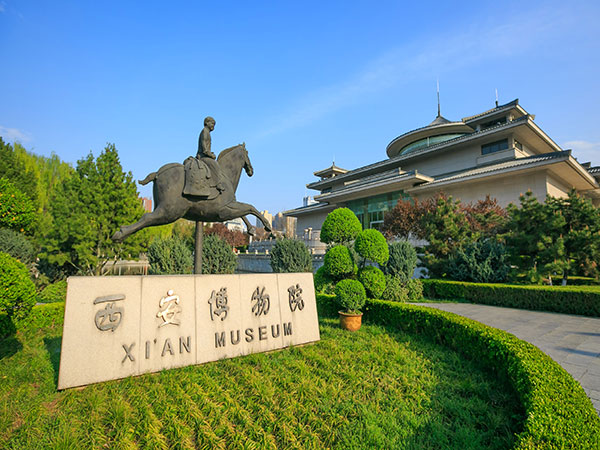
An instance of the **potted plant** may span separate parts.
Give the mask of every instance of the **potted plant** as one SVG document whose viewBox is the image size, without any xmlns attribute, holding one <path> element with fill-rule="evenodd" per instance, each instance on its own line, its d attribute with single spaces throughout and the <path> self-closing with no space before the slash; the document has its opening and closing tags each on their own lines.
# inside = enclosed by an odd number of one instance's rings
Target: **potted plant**
<svg viewBox="0 0 600 450">
<path fill-rule="evenodd" d="M 339 281 L 335 288 L 336 297 L 338 302 L 343 309 L 339 311 L 340 325 L 343 329 L 351 331 L 356 331 L 361 327 L 362 319 L 362 314 L 361 309 L 364 305 L 366 301 L 366 293 L 364 287 L 359 281 L 351 279 L 347 279 Z"/>
</svg>

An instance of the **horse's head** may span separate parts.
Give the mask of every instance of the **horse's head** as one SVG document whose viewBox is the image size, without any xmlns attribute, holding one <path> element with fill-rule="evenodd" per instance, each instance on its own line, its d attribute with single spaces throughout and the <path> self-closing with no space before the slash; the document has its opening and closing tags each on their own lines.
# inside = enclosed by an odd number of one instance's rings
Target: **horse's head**
<svg viewBox="0 0 600 450">
<path fill-rule="evenodd" d="M 253 168 L 249 158 L 248 153 L 245 146 L 245 142 L 241 144 L 242 153 L 244 161 L 244 163 L 243 167 L 249 177 L 253 176 Z"/>
</svg>

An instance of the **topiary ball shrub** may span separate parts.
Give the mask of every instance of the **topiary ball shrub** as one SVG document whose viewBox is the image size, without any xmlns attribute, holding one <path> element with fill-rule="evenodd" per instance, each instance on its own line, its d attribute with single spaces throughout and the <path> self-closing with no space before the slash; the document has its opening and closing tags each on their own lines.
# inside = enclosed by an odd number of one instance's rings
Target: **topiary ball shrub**
<svg viewBox="0 0 600 450">
<path fill-rule="evenodd" d="M 351 276 L 355 274 L 357 269 L 355 264 L 354 264 L 350 250 L 345 245 L 338 245 L 328 250 L 324 257 L 324 263 L 325 273 L 334 280 L 339 280 L 343 278 Z"/>
<path fill-rule="evenodd" d="M 327 274 L 324 266 L 321 266 L 314 275 L 315 292 L 319 294 L 333 294 L 335 286 L 333 281 Z"/>
<path fill-rule="evenodd" d="M 322 226 L 320 234 L 320 241 L 328 244 L 349 242 L 355 239 L 362 229 L 362 225 L 354 213 L 349 208 L 339 208 L 329 213 Z"/>
<path fill-rule="evenodd" d="M 400 302 L 406 302 L 409 298 L 409 291 L 400 278 L 395 276 L 389 275 L 385 275 L 386 286 L 381 296 L 382 300 L 386 300 Z"/>
<path fill-rule="evenodd" d="M 372 266 L 368 266 L 359 270 L 358 275 L 358 279 L 363 285 L 368 296 L 375 299 L 380 299 L 383 292 L 385 290 L 386 284 L 385 276 L 381 270 Z"/>
<path fill-rule="evenodd" d="M 384 236 L 378 231 L 374 229 L 368 229 L 362 231 L 357 235 L 354 246 L 357 253 L 362 257 L 382 265 L 388 261 L 389 257 L 389 251 L 387 242 Z"/>
<path fill-rule="evenodd" d="M 335 288 L 335 294 L 338 302 L 345 312 L 353 314 L 358 314 L 366 301 L 366 293 L 362 284 L 357 280 L 346 279 L 338 282 Z"/>
<path fill-rule="evenodd" d="M 389 259 L 381 268 L 385 274 L 397 277 L 404 283 L 408 281 L 413 275 L 418 262 L 417 252 L 413 246 L 406 240 L 402 240 L 389 244 Z"/>
<path fill-rule="evenodd" d="M 165 238 L 155 238 L 148 248 L 148 257 L 150 264 L 150 274 L 160 275 L 179 274 L 188 274 L 193 272 L 193 257 L 192 252 L 186 244 L 185 240 L 177 235 Z"/>
<path fill-rule="evenodd" d="M 29 276 L 29 273 L 25 265 L 4 252 L 0 252 L 0 313 L 4 313 L 11 318 L 22 319 L 28 315 L 35 303 L 35 287 Z"/>
<path fill-rule="evenodd" d="M 233 251 L 232 247 L 224 240 L 214 234 L 212 234 L 205 237 L 203 243 L 202 274 L 233 274 L 237 266 L 237 258 Z"/>
<path fill-rule="evenodd" d="M 415 302 L 413 301 L 418 301 L 423 299 L 423 282 L 419 279 L 411 278 L 404 284 L 408 292 L 408 301 Z"/>
<path fill-rule="evenodd" d="M 0 251 L 6 253 L 29 267 L 35 260 L 36 254 L 34 247 L 28 239 L 23 234 L 3 227 L 0 231 Z"/>
<path fill-rule="evenodd" d="M 50 303 L 64 301 L 66 300 L 67 284 L 66 280 L 60 280 L 45 287 L 37 296 L 37 301 L 40 303 Z"/>
<path fill-rule="evenodd" d="M 306 245 L 301 241 L 293 239 L 279 239 L 276 243 L 272 250 L 271 254 L 270 263 L 274 273 L 308 272 L 312 272 L 312 257 Z"/>
</svg>

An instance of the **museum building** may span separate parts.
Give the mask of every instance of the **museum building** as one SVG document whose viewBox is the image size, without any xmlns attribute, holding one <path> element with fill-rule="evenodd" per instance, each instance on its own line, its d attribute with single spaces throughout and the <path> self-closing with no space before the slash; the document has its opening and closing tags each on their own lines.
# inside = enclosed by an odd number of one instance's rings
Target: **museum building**
<svg viewBox="0 0 600 450">
<path fill-rule="evenodd" d="M 541 202 L 548 196 L 565 197 L 573 187 L 581 195 L 591 199 L 595 205 L 600 204 L 600 167 L 591 167 L 590 163 L 579 163 L 569 150 L 564 150 L 534 123 L 534 116 L 521 107 L 518 99 L 484 112 L 453 122 L 439 115 L 427 126 L 404 133 L 391 141 L 386 150 L 388 158 L 353 170 L 346 170 L 334 165 L 313 174 L 320 179 L 306 186 L 320 192 L 314 196 L 315 203 L 305 202 L 304 206 L 284 212 L 286 216 L 297 217 L 297 236 L 309 240 L 318 239 L 322 223 L 329 212 L 338 207 L 348 207 L 355 213 L 365 228 L 378 228 L 382 225 L 385 212 L 395 206 L 400 198 L 423 200 L 442 191 L 465 204 L 483 199 L 488 195 L 504 207 L 511 203 L 518 204 L 520 195 L 530 189 Z"/>
</svg>

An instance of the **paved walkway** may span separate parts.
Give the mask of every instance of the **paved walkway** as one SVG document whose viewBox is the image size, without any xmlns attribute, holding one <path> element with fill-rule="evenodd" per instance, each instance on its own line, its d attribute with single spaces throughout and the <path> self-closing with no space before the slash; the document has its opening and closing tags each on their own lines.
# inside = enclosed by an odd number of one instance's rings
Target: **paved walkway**
<svg viewBox="0 0 600 450">
<path fill-rule="evenodd" d="M 493 327 L 505 330 L 521 339 L 531 343 L 547 354 L 571 374 L 582 386 L 600 415 L 600 318 L 595 318 L 544 312 L 529 311 L 509 308 L 463 303 L 421 303 L 420 305 L 436 308 L 458 314 L 472 319 Z"/>
</svg>

